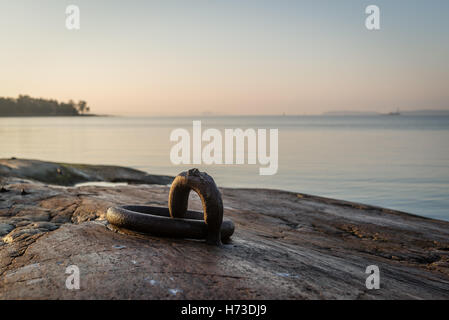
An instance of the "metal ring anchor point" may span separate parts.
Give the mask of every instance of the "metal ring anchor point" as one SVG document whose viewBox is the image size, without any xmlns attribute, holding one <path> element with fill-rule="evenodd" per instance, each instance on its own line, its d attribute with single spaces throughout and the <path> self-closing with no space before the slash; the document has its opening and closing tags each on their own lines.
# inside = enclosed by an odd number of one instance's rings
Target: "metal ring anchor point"
<svg viewBox="0 0 449 320">
<path fill-rule="evenodd" d="M 197 169 L 192 169 L 178 175 L 174 180 L 171 186 L 169 196 L 169 208 L 146 206 L 126 206 L 109 208 L 106 217 L 110 224 L 119 227 L 160 236 L 199 239 L 206 239 L 208 244 L 220 245 L 222 240 L 225 241 L 231 237 L 234 231 L 234 225 L 232 221 L 228 220 L 223 221 L 223 205 L 221 195 L 213 179 L 207 173 L 201 172 Z M 195 211 L 187 210 L 190 190 L 194 190 L 199 196 L 202 202 L 203 208 L 203 213 Z"/>
</svg>

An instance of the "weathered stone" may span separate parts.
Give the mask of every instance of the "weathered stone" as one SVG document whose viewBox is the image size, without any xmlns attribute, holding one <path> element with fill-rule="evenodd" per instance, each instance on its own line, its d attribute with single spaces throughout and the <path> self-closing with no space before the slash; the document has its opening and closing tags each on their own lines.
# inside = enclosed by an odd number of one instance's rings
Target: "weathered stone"
<svg viewBox="0 0 449 320">
<path fill-rule="evenodd" d="M 1 237 L 7 234 L 14 229 L 14 226 L 10 224 L 0 223 L 0 237 Z"/>
<path fill-rule="evenodd" d="M 274 190 L 221 188 L 225 216 L 233 220 L 236 229 L 231 242 L 221 247 L 207 246 L 203 241 L 163 238 L 110 228 L 104 220 L 107 207 L 126 204 L 167 206 L 169 186 L 131 185 L 111 188 L 90 186 L 75 188 L 53 187 L 34 182 L 12 178 L 3 178 L 2 183 L 11 192 L 0 194 L 0 230 L 6 233 L 0 242 L 0 299 L 80 299 L 273 299 L 449 299 L 449 223 L 420 217 L 386 209 L 302 194 Z M 68 265 L 77 265 L 81 273 L 81 290 L 68 290 L 64 284 L 68 276 L 65 272 Z M 380 290 L 367 290 L 365 270 L 368 265 L 377 265 L 380 269 Z M 201 199 L 191 196 L 189 209 L 202 210 Z M 25 197 L 19 195 L 23 187 L 31 193 Z M 33 221 L 32 207 L 41 218 Z"/>
<path fill-rule="evenodd" d="M 158 175 L 150 175 L 144 172 L 134 169 L 116 166 L 84 165 L 76 164 L 56 163 L 22 159 L 10 158 L 12 159 L 0 159 L 0 176 L 5 176 L 21 178 L 59 185 L 70 186 L 79 183 L 94 181 L 119 182 L 125 182 L 135 184 L 159 184 L 166 185 L 171 183 L 174 177 Z M 29 190 L 23 190 L 22 195 L 27 195 Z"/>
<path fill-rule="evenodd" d="M 38 228 L 24 228 L 18 227 L 20 228 L 16 228 L 2 239 L 4 243 L 11 243 L 17 240 L 17 239 L 22 240 L 36 234 L 42 233 L 43 231 Z"/>
</svg>

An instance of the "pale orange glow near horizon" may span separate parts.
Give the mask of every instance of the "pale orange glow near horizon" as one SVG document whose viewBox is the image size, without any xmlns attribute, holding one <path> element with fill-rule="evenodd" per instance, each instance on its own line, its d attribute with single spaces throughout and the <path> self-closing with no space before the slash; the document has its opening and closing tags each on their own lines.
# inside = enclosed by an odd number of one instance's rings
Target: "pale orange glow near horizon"
<svg viewBox="0 0 449 320">
<path fill-rule="evenodd" d="M 405 10 L 399 5 L 379 0 L 385 17 L 380 31 L 370 32 L 364 28 L 364 5 L 347 0 L 339 4 L 328 2 L 318 4 L 281 2 L 257 6 L 254 2 L 203 3 L 202 11 L 181 2 L 175 7 L 162 2 L 142 3 L 120 3 L 77 1 L 81 11 L 81 31 L 67 31 L 64 26 L 64 3 L 48 0 L 39 4 L 27 1 L 1 1 L 3 8 L 0 12 L 0 35 L 2 39 L 0 86 L 0 96 L 16 97 L 20 94 L 60 100 L 86 100 L 95 114 L 134 115 L 257 114 L 319 114 L 329 111 L 344 110 L 386 112 L 394 110 L 449 109 L 449 83 L 448 11 L 440 8 L 427 9 L 417 3 L 418 8 L 405 11 L 411 16 L 420 14 L 414 25 L 400 16 Z M 448 6 L 443 2 L 438 2 L 438 6 Z"/>
</svg>

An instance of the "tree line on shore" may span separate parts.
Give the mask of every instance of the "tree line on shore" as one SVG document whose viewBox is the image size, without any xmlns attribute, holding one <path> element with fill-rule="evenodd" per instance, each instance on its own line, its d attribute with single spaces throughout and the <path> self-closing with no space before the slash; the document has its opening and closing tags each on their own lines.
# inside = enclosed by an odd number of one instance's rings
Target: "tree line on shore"
<svg viewBox="0 0 449 320">
<path fill-rule="evenodd" d="M 33 98 L 27 95 L 19 95 L 19 98 L 6 98 L 0 97 L 0 116 L 78 116 L 87 114 L 90 110 L 90 108 L 85 101 L 80 101 L 76 103 L 72 99 L 68 102 L 58 102 L 58 100 L 38 98 Z"/>
</svg>

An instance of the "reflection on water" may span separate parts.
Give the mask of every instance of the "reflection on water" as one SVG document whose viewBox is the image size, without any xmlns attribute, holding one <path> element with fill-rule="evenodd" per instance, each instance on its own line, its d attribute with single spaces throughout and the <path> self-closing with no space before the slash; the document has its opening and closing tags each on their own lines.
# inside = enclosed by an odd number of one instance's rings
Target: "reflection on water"
<svg viewBox="0 0 449 320">
<path fill-rule="evenodd" d="M 91 182 L 87 182 L 75 184 L 74 187 L 94 186 L 105 187 L 112 187 L 125 186 L 129 184 L 127 183 L 118 183 L 99 181 L 93 181 Z"/>
<path fill-rule="evenodd" d="M 384 116 L 350 117 L 299 116 L 293 117 L 130 118 L 107 117 L 69 118 L 0 118 L 0 158 L 14 157 L 92 164 L 110 164 L 128 166 L 154 173 L 174 175 L 192 166 L 175 166 L 171 164 L 169 155 L 172 144 L 169 140 L 171 130 L 179 127 L 191 130 L 193 120 L 202 120 L 203 131 L 209 127 L 220 129 L 229 128 L 279 128 L 279 171 L 275 176 L 258 176 L 259 165 L 207 166 L 197 166 L 202 170 L 208 171 L 220 186 L 276 188 L 378 205 L 431 217 L 449 220 L 449 117 L 416 117 L 406 116 L 392 117 Z"/>
</svg>

